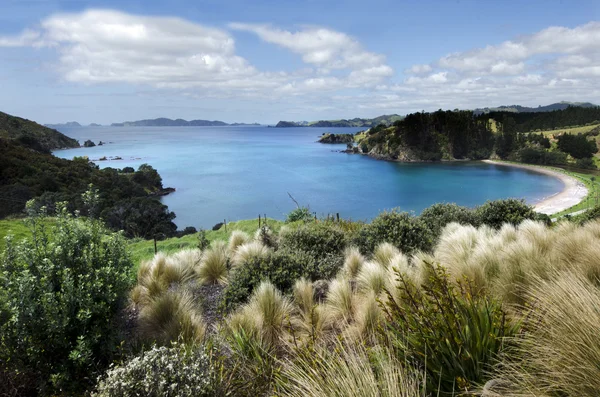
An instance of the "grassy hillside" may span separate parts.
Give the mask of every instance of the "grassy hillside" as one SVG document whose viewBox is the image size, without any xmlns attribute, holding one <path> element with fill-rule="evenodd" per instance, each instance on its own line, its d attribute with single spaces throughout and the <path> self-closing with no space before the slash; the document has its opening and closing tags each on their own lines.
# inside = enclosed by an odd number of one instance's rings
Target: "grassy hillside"
<svg viewBox="0 0 600 397">
<path fill-rule="evenodd" d="M 21 145 L 43 152 L 48 152 L 55 149 L 64 148 L 75 148 L 80 146 L 77 140 L 70 138 L 54 129 L 46 127 L 32 121 L 0 112 L 0 138 L 5 138 L 19 142 Z"/>
<path fill-rule="evenodd" d="M 0 253 L 5 249 L 5 237 L 10 234 L 14 236 L 15 242 L 31 236 L 31 232 L 25 224 L 23 219 L 6 219 L 0 221 Z M 233 222 L 227 224 L 227 231 L 224 226 L 220 230 L 214 231 L 206 231 L 206 237 L 211 242 L 215 240 L 227 241 L 233 230 L 241 230 L 253 236 L 258 228 L 258 222 L 256 219 Z M 158 251 L 166 253 L 173 253 L 188 248 L 196 248 L 198 244 L 198 234 L 197 233 L 178 238 L 170 238 L 157 242 Z M 151 259 L 154 255 L 154 240 L 133 239 L 129 241 L 133 262 L 138 265 L 142 260 Z M 284 224 L 284 222 L 269 218 L 266 223 L 272 231 L 278 232 Z M 48 223 L 49 227 L 54 221 L 50 218 Z"/>
<path fill-rule="evenodd" d="M 210 230 L 206 232 L 206 236 L 209 241 L 220 240 L 227 241 L 233 230 L 241 230 L 253 236 L 258 228 L 258 219 L 242 220 L 235 222 L 227 223 L 227 231 L 224 226 L 220 230 L 214 231 Z M 188 248 L 196 248 L 198 244 L 198 234 L 196 233 L 179 238 L 170 238 L 157 242 L 157 247 L 158 251 L 166 253 L 171 253 Z M 154 256 L 154 240 L 133 239 L 130 244 L 132 256 L 134 263 L 139 264 L 141 260 L 147 260 Z M 275 232 L 278 232 L 284 224 L 284 222 L 269 218 L 267 221 L 269 228 Z"/>
</svg>

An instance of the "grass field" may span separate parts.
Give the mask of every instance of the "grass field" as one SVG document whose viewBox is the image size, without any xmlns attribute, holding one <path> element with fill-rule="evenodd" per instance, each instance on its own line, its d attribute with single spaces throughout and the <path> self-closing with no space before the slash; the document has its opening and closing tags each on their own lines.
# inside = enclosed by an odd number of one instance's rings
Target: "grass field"
<svg viewBox="0 0 600 397">
<path fill-rule="evenodd" d="M 253 219 L 228 223 L 226 229 L 222 226 L 220 230 L 214 231 L 211 230 L 206 232 L 206 236 L 209 241 L 220 240 L 226 241 L 233 230 L 241 230 L 251 235 L 255 233 L 258 228 L 258 219 Z M 0 220 L 0 253 L 5 249 L 5 236 L 9 235 L 13 235 L 16 241 L 30 236 L 31 232 L 25 224 L 23 219 L 12 219 L 8 220 Z M 195 248 L 198 244 L 198 233 L 178 238 L 171 238 L 156 242 L 158 251 L 168 253 L 176 252 L 185 248 Z M 154 240 L 133 239 L 129 241 L 133 262 L 137 265 L 143 260 L 151 258 L 154 254 Z M 284 222 L 270 218 L 266 220 L 269 228 L 275 232 L 279 231 Z M 49 226 L 53 223 L 53 219 L 49 219 Z"/>
<path fill-rule="evenodd" d="M 10 234 L 14 237 L 15 241 L 18 241 L 30 236 L 31 232 L 25 224 L 24 219 L 6 219 L 4 220 L 0 220 L 0 252 L 4 251 L 5 245 L 5 237 Z M 54 222 L 53 218 L 49 218 L 47 222 L 50 227 Z"/>
<path fill-rule="evenodd" d="M 537 134 L 541 133 L 545 136 L 550 136 L 555 134 L 562 133 L 579 134 L 588 132 L 595 128 L 599 127 L 600 125 L 600 124 L 593 124 L 593 125 L 577 127 L 567 128 L 561 128 L 553 130 L 538 131 L 534 132 Z"/>
<path fill-rule="evenodd" d="M 227 230 L 223 227 L 216 231 L 206 231 L 206 236 L 209 241 L 220 240 L 226 241 L 233 230 L 241 230 L 253 236 L 258 228 L 258 219 L 244 220 L 233 222 L 227 224 Z M 198 233 L 178 238 L 169 238 L 162 241 L 157 241 L 157 251 L 168 253 L 176 252 L 185 248 L 195 248 L 198 244 Z M 130 242 L 132 258 L 136 264 L 143 260 L 151 258 L 154 254 L 154 240 L 149 240 L 135 239 Z M 272 231 L 277 232 L 279 231 L 284 222 L 269 218 L 267 218 L 267 224 Z"/>
</svg>

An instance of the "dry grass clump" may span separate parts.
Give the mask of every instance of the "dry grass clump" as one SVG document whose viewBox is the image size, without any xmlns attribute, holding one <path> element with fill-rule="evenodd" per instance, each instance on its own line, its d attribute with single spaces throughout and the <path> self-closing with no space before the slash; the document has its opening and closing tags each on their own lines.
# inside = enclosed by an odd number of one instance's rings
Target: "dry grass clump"
<svg viewBox="0 0 600 397">
<path fill-rule="evenodd" d="M 442 264 L 456 281 L 467 279 L 480 290 L 489 290 L 504 302 L 519 305 L 524 304 L 533 278 L 549 279 L 554 272 L 561 269 L 576 271 L 597 284 L 600 279 L 600 222 L 591 222 L 581 227 L 568 223 L 563 223 L 551 228 L 539 222 L 527 220 L 516 227 L 506 224 L 498 232 L 486 227 L 477 228 L 452 224 L 448 225 L 443 231 L 433 256 L 434 261 Z M 418 272 L 422 272 L 420 257 L 414 257 L 412 261 Z M 427 281 L 427 274 L 421 274 L 422 283 Z"/>
<path fill-rule="evenodd" d="M 204 252 L 200 262 L 196 270 L 199 282 L 202 284 L 225 284 L 226 282 L 228 271 L 228 259 L 226 250 L 224 244 L 214 244 Z"/>
<path fill-rule="evenodd" d="M 238 247 L 250 241 L 250 236 L 245 232 L 238 230 L 234 230 L 231 234 L 228 241 L 227 250 L 230 255 L 234 255 Z"/>
<path fill-rule="evenodd" d="M 355 321 L 345 330 L 344 334 L 348 340 L 361 341 L 365 341 L 375 345 L 376 341 L 376 332 L 381 325 L 384 319 L 381 304 L 376 293 L 370 291 L 361 295 L 356 306 L 354 316 Z"/>
<path fill-rule="evenodd" d="M 548 396 L 552 395 L 577 396 L 597 396 L 600 389 L 600 339 L 597 334 L 600 327 L 600 289 L 582 275 L 571 272 L 561 272 L 553 275 L 552 280 L 535 279 L 527 295 L 532 310 L 527 311 L 527 324 L 530 330 L 517 341 L 516 361 L 507 356 L 499 367 L 496 384 L 504 386 L 493 391 L 504 396 Z"/>
<path fill-rule="evenodd" d="M 344 254 L 344 258 L 343 271 L 345 276 L 350 279 L 354 279 L 358 274 L 362 267 L 365 262 L 365 258 L 360 252 L 358 248 L 354 246 L 346 248 Z"/>
<path fill-rule="evenodd" d="M 285 360 L 281 374 L 277 379 L 278 395 L 290 397 L 322 397 L 329 396 L 343 397 L 366 396 L 389 397 L 421 397 L 422 380 L 421 376 L 405 368 L 404 363 L 400 362 L 391 350 L 383 347 L 368 349 L 362 343 L 355 344 L 340 344 L 334 349 L 319 348 L 315 351 L 303 352 L 295 357 Z"/>
<path fill-rule="evenodd" d="M 252 241 L 242 245 L 238 247 L 234 254 L 232 258 L 232 262 L 234 266 L 239 266 L 251 260 L 255 259 L 264 258 L 269 252 L 269 248 L 263 244 L 259 241 Z"/>
<path fill-rule="evenodd" d="M 181 291 L 168 291 L 148 302 L 141 310 L 138 318 L 138 322 L 142 335 L 147 339 L 162 345 L 166 345 L 181 338 L 185 343 L 193 343 L 198 342 L 204 337 L 205 331 L 205 326 L 198 308 L 199 306 L 195 301 L 191 293 L 179 290 Z"/>
<path fill-rule="evenodd" d="M 142 262 L 138 270 L 138 284 L 132 291 L 130 296 L 134 304 L 145 304 L 166 291 L 174 284 L 182 285 L 195 279 L 194 268 L 189 261 L 179 260 L 161 253 L 157 253 L 152 260 L 148 261 Z M 181 256 L 186 257 L 191 256 L 191 254 L 186 253 Z"/>
<path fill-rule="evenodd" d="M 265 350 L 269 350 L 283 344 L 289 339 L 289 335 L 288 330 L 291 324 L 291 318 L 293 306 L 289 299 L 281 294 L 274 285 L 267 281 L 263 281 L 254 291 L 250 299 L 250 301 L 227 319 L 227 331 L 235 337 L 241 333 L 251 337 L 260 342 L 260 344 Z"/>
<path fill-rule="evenodd" d="M 398 255 L 401 254 L 400 250 L 390 243 L 385 242 L 378 245 L 375 249 L 373 255 L 373 260 L 383 267 L 388 268 L 393 258 Z"/>
<path fill-rule="evenodd" d="M 356 298 L 352 290 L 350 283 L 345 279 L 337 278 L 330 282 L 328 293 L 325 302 L 326 309 L 334 322 L 339 326 L 352 320 L 354 316 L 354 312 L 356 304 Z"/>
<path fill-rule="evenodd" d="M 372 292 L 376 295 L 382 293 L 388 282 L 390 275 L 387 269 L 375 262 L 366 262 L 362 267 L 356 278 L 357 283 L 359 290 L 364 291 Z"/>
<path fill-rule="evenodd" d="M 324 309 L 323 305 L 317 304 L 314 299 L 314 289 L 312 283 L 303 278 L 296 281 L 293 290 L 293 301 L 297 308 L 296 312 L 297 318 L 292 322 L 298 334 L 298 338 L 302 341 L 309 341 L 314 342 L 324 337 L 325 333 L 331 326 L 331 322 L 328 315 L 329 313 Z"/>
</svg>

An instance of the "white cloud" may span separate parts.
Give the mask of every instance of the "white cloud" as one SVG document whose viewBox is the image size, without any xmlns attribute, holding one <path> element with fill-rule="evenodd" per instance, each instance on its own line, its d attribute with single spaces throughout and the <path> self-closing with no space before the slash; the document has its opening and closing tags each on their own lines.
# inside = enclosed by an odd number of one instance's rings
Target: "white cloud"
<svg viewBox="0 0 600 397">
<path fill-rule="evenodd" d="M 303 62 L 330 69 L 342 69 L 347 68 L 358 69 L 381 66 L 386 61 L 383 55 L 370 52 L 363 49 L 359 42 L 344 33 L 320 27 L 310 27 L 296 32 L 292 32 L 275 28 L 269 25 L 234 23 L 230 23 L 230 27 L 235 30 L 251 32 L 257 35 L 264 41 L 278 45 L 302 56 Z"/>
<path fill-rule="evenodd" d="M 267 96 L 286 87 L 296 87 L 303 92 L 367 86 L 380 82 L 392 74 L 391 68 L 383 63 L 384 56 L 364 51 L 358 42 L 343 33 L 323 28 L 313 28 L 293 34 L 288 32 L 284 41 L 268 40 L 279 45 L 284 45 L 301 55 L 305 63 L 317 66 L 318 70 L 306 69 L 298 72 L 288 71 L 269 73 L 259 71 L 244 58 L 236 54 L 234 38 L 228 31 L 193 23 L 180 18 L 139 16 L 111 10 L 92 9 L 81 13 L 54 14 L 43 20 L 37 30 L 27 30 L 16 36 L 0 38 L 0 47 L 30 46 L 55 48 L 59 55 L 58 69 L 66 81 L 89 84 L 98 83 L 122 83 L 147 84 L 164 88 L 221 90 L 220 95 L 253 94 Z M 345 77 L 319 78 L 332 70 L 348 69 Z"/>
<path fill-rule="evenodd" d="M 418 75 L 430 73 L 433 69 L 430 65 L 426 64 L 415 64 L 410 68 L 405 70 L 404 73 L 407 74 L 413 74 Z"/>
</svg>

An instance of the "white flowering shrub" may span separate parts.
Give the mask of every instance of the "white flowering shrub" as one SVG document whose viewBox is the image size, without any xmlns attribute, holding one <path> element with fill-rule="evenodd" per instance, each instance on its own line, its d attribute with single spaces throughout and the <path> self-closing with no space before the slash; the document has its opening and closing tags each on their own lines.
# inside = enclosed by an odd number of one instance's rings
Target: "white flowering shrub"
<svg viewBox="0 0 600 397">
<path fill-rule="evenodd" d="M 163 396 L 167 397 L 200 396 L 213 396 L 212 384 L 213 374 L 207 354 L 201 349 L 179 345 L 174 345 L 170 347 L 155 347 L 139 356 L 132 359 L 121 366 L 112 366 L 100 381 L 96 391 L 92 396 L 97 397 Z"/>
<path fill-rule="evenodd" d="M 67 212 L 65 203 L 57 203 L 57 217 L 53 220 L 47 219 L 43 210 L 38 214 L 31 201 L 27 206 L 30 216 L 26 222 L 31 231 L 31 237 L 17 243 L 7 236 L 6 248 L 0 256 L 0 395 L 13 393 L 5 388 L 18 390 L 21 395 L 82 395 L 84 390 L 91 386 L 88 379 L 93 379 L 119 355 L 119 346 L 122 340 L 119 314 L 126 301 L 127 293 L 132 281 L 131 272 L 133 265 L 128 254 L 126 242 L 120 234 L 111 233 L 97 220 L 74 217 Z"/>
</svg>

